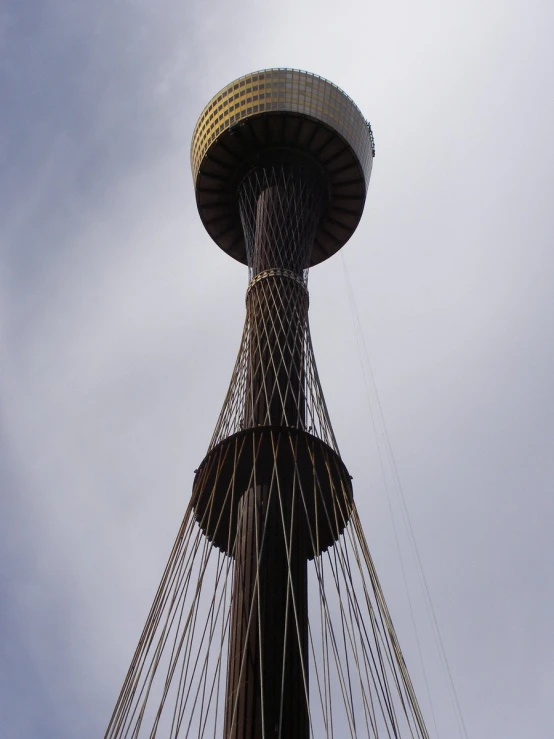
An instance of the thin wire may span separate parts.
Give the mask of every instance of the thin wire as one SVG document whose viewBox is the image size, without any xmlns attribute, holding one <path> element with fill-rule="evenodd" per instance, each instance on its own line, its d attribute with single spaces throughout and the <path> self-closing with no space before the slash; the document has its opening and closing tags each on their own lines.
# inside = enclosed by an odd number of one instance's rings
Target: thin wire
<svg viewBox="0 0 554 739">
<path fill-rule="evenodd" d="M 383 412 L 373 372 L 366 341 L 360 319 L 355 295 L 344 255 L 341 251 L 341 257 L 347 290 L 349 305 L 355 333 L 359 359 L 361 364 L 367 401 L 369 406 L 371 422 L 376 440 L 389 509 L 405 587 L 419 655 L 435 731 L 438 737 L 438 729 L 426 671 L 408 583 L 387 481 L 371 397 L 372 392 L 375 398 L 377 410 L 377 417 L 382 427 L 386 453 L 400 501 L 404 521 L 408 534 L 408 538 L 413 552 L 419 579 L 431 624 L 433 634 L 443 669 L 445 671 L 460 735 L 468 739 L 468 735 L 435 611 L 412 524 Z"/>
</svg>

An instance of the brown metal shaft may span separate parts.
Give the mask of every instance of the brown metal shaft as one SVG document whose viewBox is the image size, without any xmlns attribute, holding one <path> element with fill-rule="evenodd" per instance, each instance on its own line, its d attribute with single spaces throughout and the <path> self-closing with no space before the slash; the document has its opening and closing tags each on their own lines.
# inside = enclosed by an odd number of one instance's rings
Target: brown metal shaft
<svg viewBox="0 0 554 739">
<path fill-rule="evenodd" d="M 307 586 L 308 533 L 304 508 L 298 488 L 290 471 L 279 470 L 276 455 L 273 463 L 266 459 L 255 468 L 255 484 L 243 494 L 239 505 L 238 526 L 234 551 L 235 562 L 224 734 L 225 739 L 309 739 L 308 682 L 308 619 Z M 259 282 L 246 304 L 253 330 L 247 396 L 256 400 L 246 414 L 253 424 L 283 428 L 277 433 L 277 444 L 288 443 L 287 426 L 295 426 L 303 409 L 304 384 L 302 355 L 307 324 L 307 302 L 302 299 L 303 285 L 295 284 L 279 293 L 280 300 L 275 300 L 275 292 L 286 278 L 276 278 L 273 284 Z M 255 220 L 251 245 L 251 264 L 254 275 L 278 267 L 300 276 L 309 256 L 309 227 L 302 232 L 302 219 L 318 222 L 313 212 L 298 213 L 294 201 L 294 192 L 288 191 L 284 177 L 283 184 L 251 189 L 257 201 L 248 205 Z M 296 230 L 287 238 L 288 227 Z M 298 244 L 299 232 L 303 242 Z"/>
<path fill-rule="evenodd" d="M 255 739 L 285 737 L 292 739 L 305 739 L 309 736 L 308 695 L 307 573 L 306 536 L 300 523 L 299 506 L 284 500 L 283 512 L 275 490 L 266 484 L 254 487 L 243 495 L 240 506 L 235 562 L 225 732 L 226 739 Z M 292 534 L 286 542 L 283 530 L 289 532 L 292 527 Z M 286 550 L 290 556 L 290 569 Z"/>
</svg>

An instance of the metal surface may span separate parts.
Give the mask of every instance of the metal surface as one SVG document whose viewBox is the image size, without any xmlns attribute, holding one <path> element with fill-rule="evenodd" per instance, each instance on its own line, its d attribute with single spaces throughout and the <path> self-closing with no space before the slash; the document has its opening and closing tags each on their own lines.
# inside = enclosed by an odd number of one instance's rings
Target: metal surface
<svg viewBox="0 0 554 739">
<path fill-rule="evenodd" d="M 229 532 L 229 541 L 236 542 L 230 552 L 235 561 L 226 706 L 225 735 L 228 739 L 261 739 L 284 736 L 293 739 L 309 739 L 308 641 L 308 536 L 315 522 L 307 515 L 295 485 L 299 470 L 298 456 L 290 455 L 288 465 L 280 448 L 288 451 L 290 439 L 289 427 L 296 430 L 306 425 L 305 349 L 306 345 L 308 300 L 302 277 L 309 263 L 314 236 L 324 203 L 318 178 L 297 163 L 287 163 L 255 167 L 244 179 L 239 190 L 240 209 L 250 270 L 254 280 L 247 293 L 247 325 L 251 328 L 247 343 L 242 426 L 249 429 L 271 428 L 275 439 L 269 450 L 253 459 L 251 479 L 243 494 L 238 490 L 237 530 Z M 279 478 L 282 484 L 280 496 L 276 489 Z M 271 270 L 282 269 L 280 276 Z"/>
</svg>

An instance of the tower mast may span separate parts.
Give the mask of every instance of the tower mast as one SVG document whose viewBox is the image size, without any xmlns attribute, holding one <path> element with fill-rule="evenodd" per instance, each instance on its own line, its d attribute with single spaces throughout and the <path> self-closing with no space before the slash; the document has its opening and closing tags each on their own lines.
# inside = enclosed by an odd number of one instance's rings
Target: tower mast
<svg viewBox="0 0 554 739">
<path fill-rule="evenodd" d="M 372 160 L 372 143 L 368 125 L 350 99 L 329 82 L 306 72 L 270 69 L 238 80 L 215 97 L 199 120 L 193 137 L 192 151 L 198 206 L 203 222 L 216 243 L 239 260 L 248 262 L 251 279 L 246 298 L 247 314 L 242 362 L 245 368 L 240 429 L 220 440 L 216 454 L 225 456 L 240 441 L 241 449 L 235 459 L 245 455 L 244 447 L 260 450 L 249 459 L 248 484 L 235 490 L 228 523 L 213 534 L 215 542 L 223 535 L 228 539 L 225 550 L 235 561 L 224 737 L 232 739 L 280 736 L 302 739 L 309 737 L 308 592 L 307 561 L 336 539 L 347 522 L 351 495 L 349 478 L 334 449 L 318 436 L 306 411 L 306 396 L 314 393 L 306 373 L 306 350 L 309 339 L 307 269 L 341 247 L 361 217 Z M 199 524 L 212 536 L 206 513 L 213 491 L 205 485 L 202 466 L 194 495 Z M 332 475 L 324 495 L 321 485 L 330 458 L 341 471 Z M 217 487 L 228 492 L 232 481 L 220 473 Z M 318 387 L 317 416 L 327 416 Z M 320 507 L 326 520 L 323 531 L 314 510 Z M 234 376 L 229 393 L 233 396 L 238 378 Z M 311 480 L 301 481 L 307 470 Z"/>
<path fill-rule="evenodd" d="M 226 739 L 307 739 L 314 736 L 399 736 L 428 737 L 355 509 L 350 476 L 338 451 L 316 369 L 309 329 L 308 269 L 336 253 L 352 235 L 362 215 L 374 156 L 372 129 L 351 99 L 331 82 L 295 69 L 262 70 L 235 80 L 211 99 L 196 124 L 191 145 L 191 160 L 198 210 L 207 232 L 224 251 L 249 267 L 245 327 L 232 378 L 207 454 L 196 471 L 191 501 L 106 735 L 110 739 L 141 735 L 170 737 L 221 735 Z M 159 699 L 150 710 L 152 689 L 160 672 Z M 317 596 L 309 609 L 311 583 Z"/>
</svg>

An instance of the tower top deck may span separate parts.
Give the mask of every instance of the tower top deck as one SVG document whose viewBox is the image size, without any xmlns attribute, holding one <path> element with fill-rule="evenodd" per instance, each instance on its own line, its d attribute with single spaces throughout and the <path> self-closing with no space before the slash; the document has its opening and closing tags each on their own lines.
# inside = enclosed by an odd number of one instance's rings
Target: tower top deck
<svg viewBox="0 0 554 739">
<path fill-rule="evenodd" d="M 312 266 L 327 259 L 344 245 L 356 228 L 362 214 L 374 156 L 374 145 L 371 127 L 355 104 L 340 88 L 323 78 L 304 71 L 289 69 L 269 69 L 248 74 L 233 81 L 217 93 L 203 110 L 194 130 L 191 146 L 191 164 L 199 212 L 207 232 L 223 250 L 242 263 L 247 263 L 246 249 L 237 201 L 237 188 L 251 169 L 269 164 L 289 164 L 309 168 L 319 180 L 325 196 L 325 206 L 315 237 L 311 260 Z"/>
</svg>

